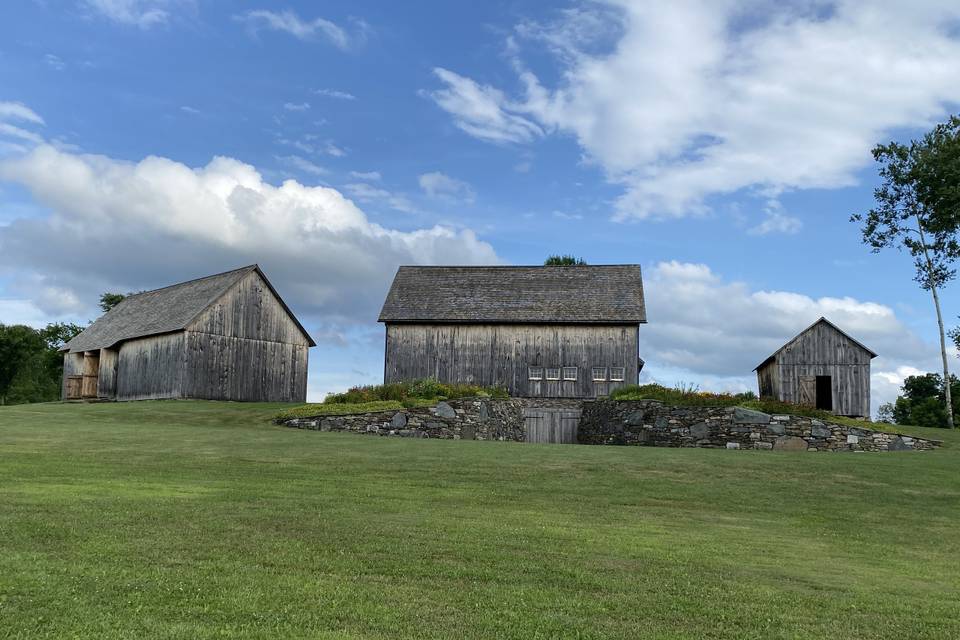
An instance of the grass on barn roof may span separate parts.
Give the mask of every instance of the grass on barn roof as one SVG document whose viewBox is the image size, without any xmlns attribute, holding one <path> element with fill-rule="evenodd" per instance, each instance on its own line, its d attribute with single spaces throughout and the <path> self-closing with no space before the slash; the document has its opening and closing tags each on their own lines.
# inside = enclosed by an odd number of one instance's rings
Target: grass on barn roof
<svg viewBox="0 0 960 640">
<path fill-rule="evenodd" d="M 15 638 L 497 638 L 825 638 L 952 639 L 960 637 L 960 446 L 960 432 L 917 429 L 917 435 L 945 439 L 947 448 L 925 453 L 807 453 L 555 445 L 389 438 L 290 429 L 269 423 L 282 405 L 168 401 L 130 403 L 26 405 L 0 408 L 0 636 Z"/>
</svg>

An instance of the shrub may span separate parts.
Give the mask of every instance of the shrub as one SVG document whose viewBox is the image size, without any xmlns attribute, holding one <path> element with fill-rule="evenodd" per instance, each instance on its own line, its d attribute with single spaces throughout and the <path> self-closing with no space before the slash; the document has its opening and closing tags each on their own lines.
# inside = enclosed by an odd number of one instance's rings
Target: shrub
<svg viewBox="0 0 960 640">
<path fill-rule="evenodd" d="M 442 399 L 454 399 L 468 397 L 484 396 L 496 398 L 508 398 L 507 390 L 497 387 L 483 387 L 478 385 L 441 383 L 432 377 L 420 380 L 379 385 L 371 385 L 354 387 L 343 393 L 331 394 L 326 397 L 323 404 L 352 404 L 382 401 L 396 401 L 408 406 L 422 406 L 422 401 L 438 401 Z"/>
<path fill-rule="evenodd" d="M 657 384 L 646 385 L 629 385 L 614 390 L 610 395 L 610 399 L 621 400 L 632 400 L 651 399 L 679 406 L 735 406 L 756 400 L 755 394 L 748 392 L 736 394 L 703 392 L 697 386 L 685 385 L 679 388 L 670 388 Z"/>
</svg>

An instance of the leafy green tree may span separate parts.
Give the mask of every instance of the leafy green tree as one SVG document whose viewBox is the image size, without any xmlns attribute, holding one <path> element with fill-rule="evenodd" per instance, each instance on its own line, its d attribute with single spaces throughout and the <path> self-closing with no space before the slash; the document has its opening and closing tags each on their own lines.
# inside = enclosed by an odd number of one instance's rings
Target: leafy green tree
<svg viewBox="0 0 960 640">
<path fill-rule="evenodd" d="M 7 404 L 7 400 L 14 382 L 21 373 L 31 366 L 31 361 L 36 355 L 44 350 L 46 346 L 42 338 L 36 330 L 24 325 L 0 325 L 0 405 Z"/>
<path fill-rule="evenodd" d="M 126 296 L 125 294 L 105 292 L 100 297 L 99 307 L 105 312 L 109 311 L 123 300 Z"/>
<path fill-rule="evenodd" d="M 960 255 L 958 236 L 960 229 L 960 117 L 952 116 L 948 122 L 938 125 L 919 140 L 912 140 L 909 145 L 893 142 L 873 148 L 873 156 L 880 165 L 879 174 L 883 181 L 874 191 L 876 206 L 867 213 L 853 215 L 850 220 L 861 223 L 862 240 L 876 252 L 886 248 L 906 249 L 914 259 L 915 279 L 923 289 L 931 292 L 938 320 L 944 380 L 950 378 L 946 346 L 946 338 L 938 291 L 957 274 L 952 264 Z M 953 406 L 950 386 L 945 386 L 945 407 Z M 945 411 L 948 426 L 954 427 L 952 411 Z"/>
<path fill-rule="evenodd" d="M 880 405 L 878 409 L 876 422 L 881 423 L 890 424 L 895 422 L 894 415 L 895 407 L 894 403 L 887 402 Z"/>
<path fill-rule="evenodd" d="M 581 258 L 571 255 L 563 254 L 565 255 L 555 254 L 556 255 L 551 255 L 544 261 L 544 266 L 582 266 L 587 265 L 586 261 Z"/>
<path fill-rule="evenodd" d="M 939 374 L 930 373 L 920 376 L 910 376 L 904 382 L 901 396 L 897 398 L 892 410 L 893 421 L 898 424 L 932 427 L 943 427 L 948 425 L 945 401 L 948 389 Z M 960 379 L 951 375 L 952 406 L 954 415 L 960 413 Z"/>
</svg>

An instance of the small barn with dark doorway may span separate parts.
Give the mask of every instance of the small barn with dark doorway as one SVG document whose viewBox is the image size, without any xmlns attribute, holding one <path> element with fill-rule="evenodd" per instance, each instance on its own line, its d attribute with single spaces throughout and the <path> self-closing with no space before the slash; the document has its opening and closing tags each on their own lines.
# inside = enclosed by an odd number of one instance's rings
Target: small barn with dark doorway
<svg viewBox="0 0 960 640">
<path fill-rule="evenodd" d="M 93 399 L 124 400 L 182 398 L 245 401 L 304 402 L 306 397 L 308 349 L 315 344 L 256 264 L 243 268 L 128 296 L 64 346 L 64 371 L 62 395 L 66 399 Z"/>
<path fill-rule="evenodd" d="M 756 367 L 761 398 L 768 398 L 829 411 L 837 415 L 856 417 L 870 416 L 870 374 L 871 360 L 878 355 L 825 318 L 822 317 L 779 349 Z"/>
</svg>

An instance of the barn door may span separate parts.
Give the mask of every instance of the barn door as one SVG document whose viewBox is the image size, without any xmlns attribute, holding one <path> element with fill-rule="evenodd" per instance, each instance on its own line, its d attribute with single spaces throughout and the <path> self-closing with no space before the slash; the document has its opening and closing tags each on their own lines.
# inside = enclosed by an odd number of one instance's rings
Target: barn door
<svg viewBox="0 0 960 640">
<path fill-rule="evenodd" d="M 802 375 L 798 377 L 798 404 L 803 406 L 816 407 L 816 376 Z"/>
<path fill-rule="evenodd" d="M 85 352 L 83 362 L 83 370 L 81 392 L 81 398 L 96 398 L 98 394 L 99 360 L 99 352 Z"/>
<path fill-rule="evenodd" d="M 546 443 L 573 444 L 577 442 L 577 432 L 581 412 L 577 410 L 550 408 L 529 408 L 524 410 L 524 417 L 527 442 L 536 443 Z"/>
</svg>

